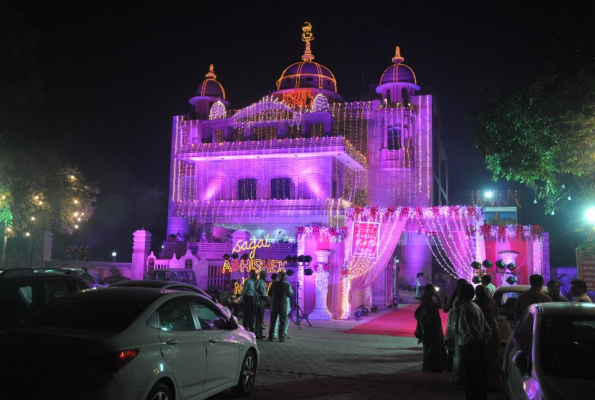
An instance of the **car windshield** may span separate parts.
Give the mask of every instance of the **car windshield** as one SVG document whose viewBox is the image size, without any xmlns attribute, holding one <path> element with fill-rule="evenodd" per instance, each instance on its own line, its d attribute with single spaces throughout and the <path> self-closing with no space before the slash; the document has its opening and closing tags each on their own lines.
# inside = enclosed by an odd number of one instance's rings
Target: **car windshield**
<svg viewBox="0 0 595 400">
<path fill-rule="evenodd" d="M 149 303 L 138 301 L 133 301 L 117 300 L 101 298 L 75 298 L 64 298 L 51 303 L 47 305 L 38 311 L 23 319 L 21 323 L 31 325 L 85 329 L 123 329 L 129 326 L 134 320 L 146 307 Z"/>
<path fill-rule="evenodd" d="M 543 372 L 547 375 L 575 379 L 595 381 L 595 365 L 592 360 L 595 355 L 595 317 L 591 316 L 554 316 L 546 317 L 543 323 L 541 346 Z"/>
</svg>

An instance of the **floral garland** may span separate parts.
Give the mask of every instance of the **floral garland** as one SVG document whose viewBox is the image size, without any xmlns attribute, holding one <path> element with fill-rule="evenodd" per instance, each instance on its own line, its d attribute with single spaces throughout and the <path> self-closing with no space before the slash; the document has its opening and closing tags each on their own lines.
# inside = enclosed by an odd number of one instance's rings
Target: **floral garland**
<svg viewBox="0 0 595 400">
<path fill-rule="evenodd" d="M 330 271 L 330 262 L 325 262 L 327 263 L 319 263 L 318 265 L 318 269 L 322 268 L 323 271 L 328 272 Z"/>
<path fill-rule="evenodd" d="M 495 225 L 485 224 L 479 227 L 479 234 L 486 239 L 496 239 L 500 240 L 509 239 L 541 239 L 545 229 L 538 225 Z M 465 233 L 469 236 L 474 236 L 476 233 L 475 227 L 468 227 Z"/>
<path fill-rule="evenodd" d="M 327 240 L 331 240 L 339 242 L 344 240 L 348 237 L 348 232 L 347 227 L 316 226 L 299 226 L 296 231 L 298 240 L 303 237 L 309 240 L 313 238 L 322 241 Z"/>
<path fill-rule="evenodd" d="M 356 206 L 345 209 L 345 215 L 347 219 L 366 221 L 379 221 L 405 217 L 405 218 L 428 219 L 443 217 L 448 217 L 452 218 L 461 217 L 479 220 L 483 220 L 484 214 L 483 208 L 476 206 L 468 206 L 457 205 L 453 206 L 414 207 L 382 207 L 376 206 L 366 207 Z"/>
</svg>

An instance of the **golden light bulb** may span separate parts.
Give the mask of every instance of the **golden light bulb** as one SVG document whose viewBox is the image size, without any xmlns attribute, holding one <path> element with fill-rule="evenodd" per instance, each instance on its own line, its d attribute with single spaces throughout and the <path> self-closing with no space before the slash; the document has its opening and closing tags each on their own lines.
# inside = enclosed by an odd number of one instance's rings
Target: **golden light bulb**
<svg viewBox="0 0 595 400">
<path fill-rule="evenodd" d="M 38 200 L 39 198 L 39 196 L 35 196 L 35 200 Z"/>
<path fill-rule="evenodd" d="M 75 212 L 74 215 L 74 217 L 78 217 L 79 213 L 77 212 Z"/>
<path fill-rule="evenodd" d="M 29 237 L 31 235 L 29 234 L 31 233 L 27 232 L 26 231 L 25 236 Z"/>
<path fill-rule="evenodd" d="M 39 201 L 39 202 L 40 207 L 43 203 L 42 201 Z"/>
<path fill-rule="evenodd" d="M 35 219 L 35 217 L 31 217 L 31 220 L 34 221 Z"/>
<path fill-rule="evenodd" d="M 74 204 L 78 204 L 78 200 L 76 199 L 74 199 Z"/>
<path fill-rule="evenodd" d="M 75 229 L 78 229 L 80 227 L 77 225 L 75 225 Z"/>
<path fill-rule="evenodd" d="M 75 180 L 77 178 L 73 175 L 71 175 L 70 178 L 71 180 Z"/>
</svg>

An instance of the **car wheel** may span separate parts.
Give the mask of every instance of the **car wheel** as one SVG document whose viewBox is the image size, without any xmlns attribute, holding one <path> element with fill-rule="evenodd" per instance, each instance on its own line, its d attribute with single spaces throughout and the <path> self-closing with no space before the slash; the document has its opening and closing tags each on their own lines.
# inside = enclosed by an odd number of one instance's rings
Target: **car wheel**
<svg viewBox="0 0 595 400">
<path fill-rule="evenodd" d="M 256 368 L 256 357 L 255 353 L 251 350 L 249 350 L 246 355 L 243 361 L 241 368 L 238 384 L 232 388 L 233 393 L 238 396 L 244 396 L 250 393 L 253 387 L 255 382 Z"/>
<path fill-rule="evenodd" d="M 168 386 L 162 383 L 157 383 L 152 389 L 147 398 L 147 400 L 174 400 L 174 398 Z"/>
</svg>

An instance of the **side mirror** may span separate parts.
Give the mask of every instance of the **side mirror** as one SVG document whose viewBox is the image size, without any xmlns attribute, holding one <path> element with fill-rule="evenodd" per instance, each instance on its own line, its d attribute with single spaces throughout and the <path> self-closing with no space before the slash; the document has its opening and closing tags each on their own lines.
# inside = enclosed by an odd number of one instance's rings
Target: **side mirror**
<svg viewBox="0 0 595 400">
<path fill-rule="evenodd" d="M 524 375 L 527 373 L 528 365 L 528 361 L 527 356 L 525 352 L 521 350 L 520 350 L 515 353 L 515 354 L 512 359 L 512 363 L 519 369 L 522 375 Z"/>
<path fill-rule="evenodd" d="M 239 328 L 239 323 L 236 317 L 232 315 L 230 319 L 228 324 L 230 329 L 234 329 L 234 330 Z"/>
</svg>

